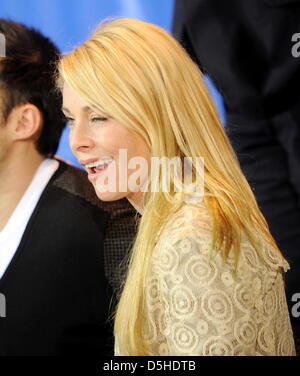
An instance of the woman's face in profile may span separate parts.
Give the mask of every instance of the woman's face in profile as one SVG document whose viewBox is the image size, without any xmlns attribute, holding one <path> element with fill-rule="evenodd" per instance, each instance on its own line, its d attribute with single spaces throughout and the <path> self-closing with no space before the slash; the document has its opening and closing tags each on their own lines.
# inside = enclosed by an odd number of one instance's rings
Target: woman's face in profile
<svg viewBox="0 0 300 376">
<path fill-rule="evenodd" d="M 88 174 L 88 178 L 94 186 L 97 196 L 104 201 L 111 201 L 120 199 L 125 197 L 132 201 L 139 201 L 141 194 L 141 187 L 144 186 L 150 171 L 150 152 L 146 143 L 142 137 L 113 119 L 102 114 L 89 107 L 78 95 L 72 88 L 65 83 L 63 89 L 63 111 L 69 122 L 70 132 L 69 140 L 71 149 L 81 165 L 85 168 Z"/>
</svg>

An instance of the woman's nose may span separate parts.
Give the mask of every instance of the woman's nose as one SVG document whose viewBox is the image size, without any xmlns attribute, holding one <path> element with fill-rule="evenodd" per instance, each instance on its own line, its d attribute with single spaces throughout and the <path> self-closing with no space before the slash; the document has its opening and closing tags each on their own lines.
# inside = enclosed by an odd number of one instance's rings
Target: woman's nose
<svg viewBox="0 0 300 376">
<path fill-rule="evenodd" d="M 88 150 L 93 147 L 94 143 L 91 136 L 85 126 L 77 123 L 73 128 L 71 128 L 69 136 L 69 140 L 70 146 L 73 152 Z"/>
</svg>

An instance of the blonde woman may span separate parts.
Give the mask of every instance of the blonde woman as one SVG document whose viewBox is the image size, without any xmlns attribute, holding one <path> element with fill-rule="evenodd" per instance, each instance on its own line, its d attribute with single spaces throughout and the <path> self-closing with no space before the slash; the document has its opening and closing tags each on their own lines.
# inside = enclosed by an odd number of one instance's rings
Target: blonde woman
<svg viewBox="0 0 300 376">
<path fill-rule="evenodd" d="M 59 62 L 60 82 L 63 92 L 65 113 L 71 126 L 70 143 L 72 150 L 87 170 L 88 176 L 101 200 L 115 200 L 126 197 L 142 215 L 115 317 L 116 355 L 294 355 L 295 349 L 284 290 L 283 274 L 289 267 L 276 245 L 222 128 L 214 106 L 204 84 L 201 72 L 184 50 L 167 32 L 155 25 L 132 19 L 120 19 L 102 23 L 89 39 Z M 183 175 L 171 173 L 169 189 L 164 188 L 165 175 L 161 168 L 153 171 L 153 159 L 163 157 L 182 161 L 187 157 L 191 162 L 189 176 L 194 190 L 176 189 Z M 199 157 L 204 157 L 204 180 L 198 179 L 201 173 L 195 162 Z M 196 180 L 203 183 L 204 200 L 197 199 L 197 189 Z M 110 189 L 106 189 L 109 180 Z"/>
</svg>

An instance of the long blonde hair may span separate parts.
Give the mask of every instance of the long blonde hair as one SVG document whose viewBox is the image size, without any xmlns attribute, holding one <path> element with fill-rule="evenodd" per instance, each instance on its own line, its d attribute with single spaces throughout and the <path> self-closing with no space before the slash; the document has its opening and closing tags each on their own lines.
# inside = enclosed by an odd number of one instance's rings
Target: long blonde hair
<svg viewBox="0 0 300 376">
<path fill-rule="evenodd" d="M 110 116 L 139 134 L 145 139 L 154 157 L 204 157 L 205 164 L 204 199 L 213 219 L 212 246 L 223 253 L 224 261 L 232 251 L 237 262 L 240 251 L 241 233 L 246 234 L 259 253 L 258 240 L 253 229 L 261 231 L 268 242 L 280 253 L 269 231 L 266 222 L 258 207 L 253 194 L 241 170 L 235 155 L 220 123 L 216 110 L 205 85 L 200 70 L 176 40 L 160 27 L 134 19 L 117 19 L 112 21 L 102 23 L 88 40 L 62 59 L 59 65 L 60 78 L 66 82 L 91 106 Z M 120 348 L 128 355 L 148 355 L 147 346 L 143 338 L 143 322 L 146 318 L 144 306 L 145 281 L 154 247 L 154 235 L 166 222 L 166 218 L 181 207 L 184 197 L 178 202 L 178 195 L 172 190 L 168 192 L 144 193 L 144 210 L 128 267 L 128 273 L 116 312 L 115 321 L 115 334 Z"/>
</svg>

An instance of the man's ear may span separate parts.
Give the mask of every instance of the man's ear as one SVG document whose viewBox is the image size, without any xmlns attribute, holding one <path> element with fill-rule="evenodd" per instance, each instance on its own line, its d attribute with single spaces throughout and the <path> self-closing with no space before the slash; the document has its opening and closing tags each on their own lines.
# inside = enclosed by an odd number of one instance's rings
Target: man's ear
<svg viewBox="0 0 300 376">
<path fill-rule="evenodd" d="M 14 119 L 13 121 L 15 125 L 14 128 L 14 139 L 18 140 L 35 139 L 41 127 L 42 121 L 42 114 L 36 106 L 32 104 L 25 104 L 19 106 L 12 111 L 15 112 L 11 114 Z"/>
</svg>

